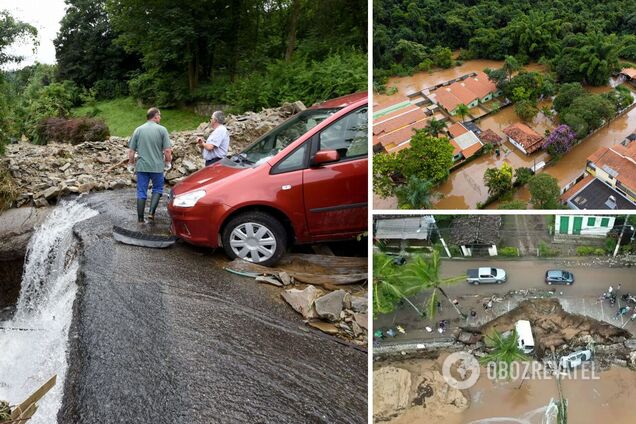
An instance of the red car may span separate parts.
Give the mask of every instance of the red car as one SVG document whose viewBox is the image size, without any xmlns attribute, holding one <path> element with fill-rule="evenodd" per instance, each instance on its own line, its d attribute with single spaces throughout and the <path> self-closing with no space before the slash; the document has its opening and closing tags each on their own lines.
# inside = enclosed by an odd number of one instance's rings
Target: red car
<svg viewBox="0 0 636 424">
<path fill-rule="evenodd" d="M 367 230 L 368 99 L 366 93 L 356 93 L 319 104 L 297 114 L 257 140 L 238 155 L 224 159 L 191 175 L 173 188 L 168 206 L 173 233 L 189 243 L 215 248 L 221 246 L 230 258 L 238 257 L 264 265 L 272 265 L 279 260 L 290 243 L 303 244 L 352 238 Z"/>
</svg>

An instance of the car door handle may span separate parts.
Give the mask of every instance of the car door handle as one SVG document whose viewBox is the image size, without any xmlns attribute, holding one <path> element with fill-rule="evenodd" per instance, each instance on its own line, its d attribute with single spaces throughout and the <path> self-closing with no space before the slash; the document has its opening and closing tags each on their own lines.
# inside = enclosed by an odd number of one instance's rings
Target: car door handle
<svg viewBox="0 0 636 424">
<path fill-rule="evenodd" d="M 290 185 L 284 185 L 280 188 L 282 188 L 282 190 L 289 190 L 293 187 Z"/>
</svg>

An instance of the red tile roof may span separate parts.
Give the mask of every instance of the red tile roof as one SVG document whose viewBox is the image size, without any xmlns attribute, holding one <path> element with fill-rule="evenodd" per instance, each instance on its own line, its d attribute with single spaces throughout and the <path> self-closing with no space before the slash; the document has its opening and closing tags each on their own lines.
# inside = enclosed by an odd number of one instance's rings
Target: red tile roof
<svg viewBox="0 0 636 424">
<path fill-rule="evenodd" d="M 479 135 L 479 138 L 483 141 L 491 143 L 499 143 L 502 141 L 502 137 L 501 137 L 495 133 L 492 129 L 488 129 L 484 131 Z"/>
<path fill-rule="evenodd" d="M 489 80 L 487 75 L 483 72 L 479 72 L 473 77 L 469 77 L 461 81 L 457 81 L 446 87 L 441 87 L 430 94 L 436 94 L 437 102 L 449 111 L 453 111 L 459 104 L 463 104 L 467 105 L 479 98 L 480 99 L 486 97 L 489 93 L 497 91 L 496 84 Z"/>
<path fill-rule="evenodd" d="M 632 142 L 626 147 L 619 145 L 613 146 L 609 148 L 605 147 L 600 148 L 587 158 L 591 162 L 598 168 L 610 168 L 618 174 L 615 177 L 621 184 L 632 191 L 636 192 L 636 142 Z"/>
<path fill-rule="evenodd" d="M 427 118 L 426 114 L 419 108 L 415 107 L 415 109 L 402 110 L 402 113 L 380 121 L 374 121 L 373 130 L 373 135 L 389 134 L 388 133 L 409 125 L 417 121 Z"/>
<path fill-rule="evenodd" d="M 502 130 L 506 135 L 522 145 L 525 150 L 528 154 L 533 152 L 541 148 L 541 144 L 544 138 L 535 131 L 523 123 L 516 123 Z"/>
<path fill-rule="evenodd" d="M 460 123 L 458 122 L 449 126 L 447 129 L 452 138 L 458 137 L 459 136 L 469 131 Z"/>
<path fill-rule="evenodd" d="M 621 73 L 626 75 L 627 76 L 632 79 L 636 79 L 636 68 L 626 68 L 621 70 Z"/>
<path fill-rule="evenodd" d="M 407 127 L 402 128 L 396 131 L 394 131 L 388 134 L 377 137 L 375 137 L 374 144 L 381 143 L 387 150 L 391 148 L 391 145 L 396 146 L 401 143 L 410 139 L 414 134 L 413 129 L 421 129 L 426 127 L 427 121 L 423 121 L 418 121 Z"/>
</svg>

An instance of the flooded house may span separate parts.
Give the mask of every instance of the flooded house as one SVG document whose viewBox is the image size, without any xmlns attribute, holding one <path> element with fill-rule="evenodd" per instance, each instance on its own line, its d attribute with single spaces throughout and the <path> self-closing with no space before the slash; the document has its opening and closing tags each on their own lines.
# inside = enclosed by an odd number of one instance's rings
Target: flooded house
<svg viewBox="0 0 636 424">
<path fill-rule="evenodd" d="M 518 122 L 503 129 L 504 134 L 507 135 L 509 142 L 525 154 L 530 154 L 540 149 L 545 138 L 531 128 L 524 124 L 519 122 Z"/>
<path fill-rule="evenodd" d="M 588 157 L 584 177 L 562 195 L 562 200 L 572 209 L 636 209 L 636 141 L 636 134 L 632 134 L 621 144 L 609 147 L 601 147 Z"/>
<path fill-rule="evenodd" d="M 450 143 L 454 148 L 453 155 L 453 159 L 455 162 L 470 158 L 478 152 L 483 146 L 482 142 L 473 131 L 469 130 L 461 123 L 455 123 L 449 126 L 447 130 L 450 136 Z"/>
<path fill-rule="evenodd" d="M 429 97 L 435 103 L 439 105 L 451 115 L 457 115 L 457 109 L 461 104 L 465 105 L 470 109 L 476 107 L 481 103 L 485 103 L 502 94 L 494 82 L 490 81 L 484 72 L 478 72 L 473 76 L 469 76 L 463 79 L 456 80 L 449 85 L 440 87 L 431 93 Z"/>
</svg>

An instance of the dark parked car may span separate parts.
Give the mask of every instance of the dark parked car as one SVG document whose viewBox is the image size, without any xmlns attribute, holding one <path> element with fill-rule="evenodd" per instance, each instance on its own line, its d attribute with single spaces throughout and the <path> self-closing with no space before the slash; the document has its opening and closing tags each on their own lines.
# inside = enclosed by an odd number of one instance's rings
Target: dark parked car
<svg viewBox="0 0 636 424">
<path fill-rule="evenodd" d="M 553 284 L 560 284 L 571 285 L 574 281 L 574 276 L 571 272 L 563 270 L 547 270 L 545 277 L 545 282 L 550 285 Z"/>
<path fill-rule="evenodd" d="M 168 208 L 172 221 L 172 232 L 190 244 L 223 248 L 230 258 L 240 258 L 267 266 L 272 265 L 280 259 L 288 245 L 314 243 L 324 241 L 352 239 L 367 230 L 367 139 L 367 118 L 368 106 L 367 93 L 363 92 L 327 101 L 299 113 L 260 138 L 236 156 L 224 159 L 189 176 L 173 188 Z"/>
</svg>

